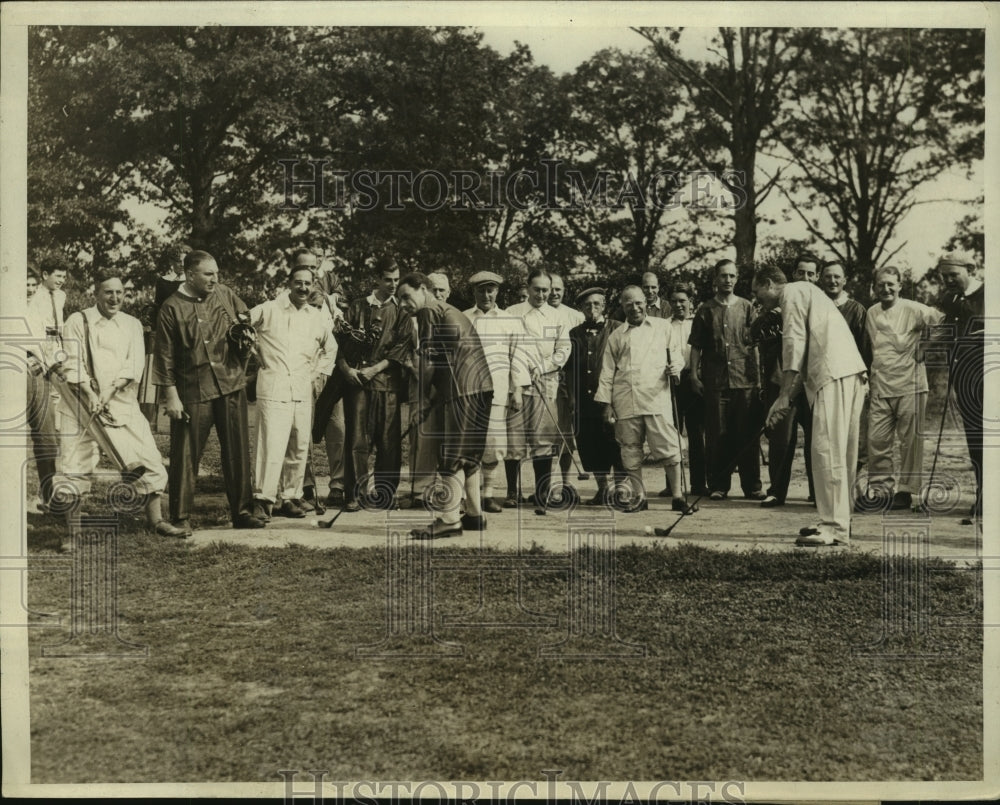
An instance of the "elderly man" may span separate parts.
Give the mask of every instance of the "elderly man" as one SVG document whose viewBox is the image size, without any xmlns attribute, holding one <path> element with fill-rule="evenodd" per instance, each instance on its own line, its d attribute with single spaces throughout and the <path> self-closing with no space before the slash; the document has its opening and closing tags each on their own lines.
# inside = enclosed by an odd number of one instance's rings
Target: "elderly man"
<svg viewBox="0 0 1000 805">
<path fill-rule="evenodd" d="M 895 266 L 885 266 L 875 273 L 875 291 L 879 302 L 867 310 L 866 333 L 872 351 L 868 443 L 870 496 L 874 493 L 877 503 L 889 504 L 892 509 L 910 509 L 913 504 L 913 493 L 919 494 L 922 486 L 923 441 L 925 437 L 924 421 L 928 389 L 926 371 L 923 361 L 917 358 L 920 340 L 927 329 L 939 323 L 944 316 L 941 312 L 915 301 L 900 298 L 901 274 Z M 897 436 L 900 443 L 900 470 L 897 483 L 894 477 L 893 446 Z M 863 511 L 875 508 L 866 500 L 858 509 Z"/>
<path fill-rule="evenodd" d="M 167 485 L 168 475 L 147 420 L 140 410 L 137 393 L 145 359 L 143 326 L 138 319 L 122 312 L 124 289 L 120 274 L 113 270 L 100 270 L 94 275 L 95 305 L 73 314 L 66 320 L 64 342 L 66 352 L 65 375 L 67 383 L 79 386 L 79 398 L 59 401 L 64 423 L 75 423 L 70 427 L 63 427 L 60 436 L 63 456 L 62 471 L 74 493 L 74 500 L 65 501 L 67 512 L 71 517 L 79 504 L 79 497 L 90 490 L 90 478 L 100 459 L 100 446 L 86 425 L 94 414 L 103 413 L 113 425 L 104 429 L 108 439 L 117 451 L 125 465 L 140 464 L 146 471 L 132 482 L 136 492 L 144 497 L 147 525 L 161 536 L 186 537 L 188 532 L 165 521 L 161 513 L 161 497 Z M 86 410 L 77 401 L 86 402 Z"/>
<path fill-rule="evenodd" d="M 618 324 L 605 317 L 606 294 L 603 288 L 593 287 L 585 290 L 576 297 L 576 303 L 584 315 L 584 322 L 572 328 L 569 333 L 572 348 L 570 359 L 566 366 L 567 385 L 574 403 L 574 433 L 577 439 L 583 469 L 594 474 L 599 489 L 587 505 L 605 505 L 614 502 L 609 490 L 609 475 L 617 475 L 622 469 L 620 448 L 615 438 L 614 427 L 604 420 L 603 406 L 594 399 L 599 387 L 604 354 L 609 335 Z"/>
<path fill-rule="evenodd" d="M 520 460 L 527 457 L 532 459 L 535 481 L 535 493 L 528 501 L 535 504 L 537 512 L 544 514 L 548 501 L 553 449 L 564 450 L 564 435 L 560 431 L 555 408 L 559 385 L 558 374 L 569 358 L 571 346 L 566 325 L 567 319 L 548 303 L 552 285 L 551 275 L 543 269 L 533 269 L 528 276 L 529 301 L 507 308 L 508 315 L 522 319 L 524 330 L 522 357 L 529 372 L 531 383 L 525 390 L 523 405 L 519 411 L 511 411 L 508 448 L 511 458 L 505 462 L 507 471 L 507 496 L 504 507 L 518 506 L 518 477 Z"/>
<path fill-rule="evenodd" d="M 944 314 L 944 322 L 951 329 L 950 337 L 954 339 L 949 362 L 949 384 L 954 391 L 965 434 L 970 459 L 973 465 L 977 485 L 976 496 L 966 523 L 980 522 L 982 515 L 983 461 L 983 412 L 985 333 L 985 295 L 983 283 L 973 276 L 974 262 L 969 256 L 959 252 L 952 252 L 943 256 L 936 264 L 945 286 L 938 303 Z"/>
<path fill-rule="evenodd" d="M 519 412 L 523 404 L 523 393 L 531 384 L 528 368 L 520 356 L 519 346 L 524 334 L 523 319 L 509 315 L 497 306 L 497 299 L 502 277 L 494 272 L 481 271 L 470 277 L 469 284 L 473 291 L 476 305 L 464 312 L 471 322 L 481 341 L 485 360 L 489 368 L 493 386 L 493 394 L 482 464 L 482 506 L 487 513 L 500 513 L 502 505 L 494 496 L 500 462 L 507 458 L 509 411 Z"/>
<path fill-rule="evenodd" d="M 859 421 L 864 397 L 865 367 L 844 319 L 827 295 L 810 282 L 788 282 L 782 270 L 774 266 L 761 269 L 754 275 L 753 292 L 765 310 L 782 309 L 782 382 L 779 395 L 768 411 L 766 423 L 771 428 L 788 415 L 794 400 L 803 387 L 812 405 L 814 420 L 812 463 L 817 477 L 816 496 L 819 524 L 800 529 L 797 545 L 830 545 L 849 542 L 853 487 L 856 468 Z"/>
<path fill-rule="evenodd" d="M 26 322 L 34 343 L 27 349 L 27 387 L 26 412 L 39 479 L 39 502 L 41 511 L 48 511 L 52 501 L 53 481 L 57 469 L 56 458 L 59 452 L 59 445 L 56 412 L 60 397 L 48 380 L 51 371 L 61 371 L 63 314 L 66 295 L 62 288 L 67 276 L 67 260 L 60 253 L 51 253 L 40 262 L 41 284 L 26 304 Z"/>
<path fill-rule="evenodd" d="M 481 507 L 479 471 L 486 442 L 493 395 L 491 372 L 484 355 L 480 340 L 470 320 L 457 309 L 435 298 L 425 275 L 415 272 L 407 275 L 400 281 L 398 292 L 402 311 L 416 317 L 420 335 L 418 370 L 421 385 L 430 390 L 424 396 L 431 406 L 440 406 L 444 411 L 444 426 L 437 468 L 447 490 L 438 506 L 438 515 L 430 526 L 412 531 L 414 538 L 425 539 L 462 535 L 463 529 L 482 530 L 487 526 Z M 459 515 L 464 492 L 466 515 Z"/>
<path fill-rule="evenodd" d="M 700 394 L 694 391 L 691 380 L 691 349 L 689 342 L 693 319 L 692 292 L 688 284 L 678 283 L 670 289 L 669 300 L 671 312 L 670 324 L 674 331 L 675 342 L 679 343 L 684 362 L 680 380 L 676 387 L 678 415 L 681 421 L 677 423 L 679 429 L 686 430 L 688 447 L 690 490 L 693 494 L 700 496 L 708 494 L 706 470 L 705 431 L 705 403 Z M 660 496 L 669 496 L 675 493 L 668 487 L 661 491 Z"/>
<path fill-rule="evenodd" d="M 653 461 L 662 461 L 667 471 L 670 486 L 674 491 L 672 510 L 689 514 L 696 509 L 688 505 L 682 494 L 681 446 L 679 433 L 673 423 L 670 378 L 679 378 L 683 365 L 681 344 L 674 340 L 675 331 L 666 320 L 646 316 L 644 293 L 636 286 L 628 286 L 623 291 L 622 300 L 626 313 L 626 323 L 618 326 L 609 336 L 603 356 L 599 387 L 594 399 L 603 405 L 603 420 L 614 427 L 616 437 L 621 447 L 621 459 L 632 488 L 632 502 L 622 511 L 630 513 L 649 509 L 642 478 L 643 442 L 647 441 Z"/>
<path fill-rule="evenodd" d="M 435 298 L 441 302 L 447 302 L 450 296 L 451 290 L 448 276 L 442 272 L 434 272 L 427 275 L 428 280 L 430 284 L 429 287 Z"/>
<path fill-rule="evenodd" d="M 693 320 L 689 339 L 692 389 L 705 399 L 706 447 L 711 500 L 724 500 L 730 491 L 732 464 L 737 463 L 743 495 L 746 499 L 761 500 L 766 496 L 761 489 L 758 445 L 747 444 L 756 431 L 755 415 L 758 410 L 759 376 L 749 330 L 754 311 L 750 302 L 734 293 L 738 275 L 735 262 L 723 259 L 715 265 L 715 296 L 700 306 Z"/>
<path fill-rule="evenodd" d="M 229 335 L 230 329 L 248 311 L 244 302 L 228 287 L 218 282 L 219 272 L 215 259 L 209 253 L 195 249 L 184 256 L 185 281 L 159 308 L 152 381 L 162 389 L 171 428 L 169 482 L 171 523 L 190 534 L 195 485 L 199 463 L 210 431 L 215 426 L 222 454 L 222 467 L 233 526 L 237 528 L 262 528 L 265 521 L 254 516 L 248 435 L 248 414 L 246 390 L 246 363 L 249 357 Z"/>
<path fill-rule="evenodd" d="M 328 318 L 309 303 L 315 278 L 312 266 L 296 265 L 290 269 L 286 293 L 253 308 L 250 312 L 250 323 L 256 330 L 260 368 L 257 384 L 258 423 L 255 465 L 255 515 L 269 521 L 274 503 L 280 497 L 283 503 L 273 514 L 298 519 L 306 515 L 301 503 L 312 420 L 314 386 L 320 377 L 323 385 L 333 370 L 337 347 Z"/>
<path fill-rule="evenodd" d="M 652 272 L 645 272 L 641 278 L 641 287 L 646 303 L 647 316 L 658 318 L 671 318 L 672 312 L 668 303 L 660 295 L 660 287 L 657 275 Z M 626 320 L 625 304 L 621 303 L 611 316 L 613 320 L 622 322 Z"/>
</svg>

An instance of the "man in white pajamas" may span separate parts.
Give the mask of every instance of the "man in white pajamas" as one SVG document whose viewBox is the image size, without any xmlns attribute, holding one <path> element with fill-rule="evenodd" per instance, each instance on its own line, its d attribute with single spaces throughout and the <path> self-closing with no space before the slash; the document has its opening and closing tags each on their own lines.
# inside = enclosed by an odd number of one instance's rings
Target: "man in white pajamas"
<svg viewBox="0 0 1000 805">
<path fill-rule="evenodd" d="M 482 498 L 484 512 L 497 513 L 502 510 L 501 504 L 494 496 L 500 462 L 507 458 L 507 431 L 509 410 L 519 411 L 523 403 L 523 393 L 531 384 L 528 367 L 518 352 L 524 333 L 523 318 L 511 316 L 497 306 L 499 288 L 503 281 L 501 275 L 488 271 L 480 271 L 470 277 L 469 284 L 473 291 L 476 305 L 464 311 L 480 338 L 493 383 L 493 398 L 482 463 L 483 479 Z"/>
<path fill-rule="evenodd" d="M 896 509 L 911 509 L 914 495 L 920 493 L 922 481 L 923 441 L 925 434 L 923 425 L 928 393 L 928 382 L 922 356 L 918 356 L 921 337 L 926 329 L 939 323 L 945 317 L 942 312 L 912 300 L 900 298 L 901 276 L 898 268 L 887 266 L 875 272 L 875 291 L 879 302 L 868 309 L 865 324 L 872 352 L 870 409 L 868 427 L 868 474 L 875 502 Z M 894 477 L 893 442 L 897 434 L 900 441 L 900 473 Z M 878 508 L 866 500 L 861 510 Z"/>
<path fill-rule="evenodd" d="M 796 545 L 818 545 L 849 544 L 854 481 L 856 470 L 860 418 L 866 383 L 865 366 L 845 320 L 836 306 L 822 290 L 808 281 L 788 282 L 780 268 L 768 266 L 754 275 L 753 292 L 764 309 L 782 308 L 782 380 L 780 393 L 767 414 L 767 426 L 772 426 L 784 418 L 804 386 L 806 395 L 813 408 L 813 434 L 811 450 L 819 524 L 801 529 Z"/>
<path fill-rule="evenodd" d="M 167 485 L 168 475 L 147 420 L 139 406 L 137 392 L 145 361 L 143 326 L 139 320 L 121 311 L 125 288 L 118 273 L 108 269 L 94 275 L 96 305 L 73 314 L 66 321 L 63 333 L 63 343 L 66 355 L 64 370 L 67 383 L 78 385 L 89 410 L 82 410 L 75 400 L 63 394 L 59 403 L 64 423 L 73 423 L 61 429 L 62 471 L 72 492 L 72 500 L 65 503 L 71 518 L 79 504 L 79 497 L 90 490 L 90 478 L 100 459 L 99 445 L 85 427 L 94 412 L 104 410 L 115 425 L 104 428 L 105 432 L 126 465 L 141 464 L 146 471 L 132 482 L 136 492 L 143 495 L 148 526 L 161 536 L 186 537 L 187 532 L 162 518 L 161 496 Z"/>
<path fill-rule="evenodd" d="M 667 320 L 646 315 L 646 302 L 642 289 L 633 285 L 623 289 L 622 303 L 627 320 L 609 335 L 604 352 L 599 387 L 593 400 L 603 404 L 605 421 L 614 425 L 615 435 L 621 447 L 621 460 L 632 487 L 632 503 L 622 511 L 631 513 L 648 509 L 648 502 L 642 480 L 643 441 L 647 442 L 653 459 L 663 463 L 673 495 L 672 510 L 692 514 L 697 509 L 687 504 L 683 496 L 680 436 L 673 422 L 670 377 L 679 379 L 684 364 L 681 346 L 676 331 Z"/>
<path fill-rule="evenodd" d="M 257 386 L 258 429 L 257 433 L 254 480 L 254 514 L 266 521 L 270 519 L 274 502 L 280 497 L 283 502 L 273 514 L 300 519 L 306 515 L 301 503 L 312 421 L 314 379 L 318 385 L 324 385 L 334 367 L 337 352 L 329 317 L 308 303 L 315 280 L 314 268 L 300 265 L 293 268 L 287 282 L 288 293 L 254 307 L 248 314 L 257 334 L 257 347 L 260 363 Z"/>
</svg>

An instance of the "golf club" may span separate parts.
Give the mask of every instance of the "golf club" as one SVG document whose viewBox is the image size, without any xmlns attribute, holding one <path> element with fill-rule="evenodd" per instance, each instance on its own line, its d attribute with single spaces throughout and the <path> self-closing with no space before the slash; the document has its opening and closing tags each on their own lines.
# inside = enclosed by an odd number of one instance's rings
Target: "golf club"
<svg viewBox="0 0 1000 805">
<path fill-rule="evenodd" d="M 550 417 L 566 451 L 570 456 L 574 466 L 577 470 L 577 481 L 586 481 L 590 479 L 590 473 L 584 472 L 570 448 L 567 439 L 559 427 L 558 419 L 553 413 L 545 396 L 544 391 L 537 382 L 537 379 L 533 379 L 532 384 L 538 393 L 549 416 Z"/>
<path fill-rule="evenodd" d="M 739 451 L 727 467 L 723 474 L 731 474 L 733 470 L 748 449 L 756 443 L 759 443 L 760 436 L 765 432 L 766 424 L 757 429 L 754 435 Z M 672 531 L 681 521 L 684 517 L 689 516 L 688 510 L 679 515 L 677 519 L 668 528 L 654 528 L 654 535 L 662 537 L 669 536 Z M 695 508 L 705 494 L 701 494 L 688 508 L 690 510 Z"/>
</svg>

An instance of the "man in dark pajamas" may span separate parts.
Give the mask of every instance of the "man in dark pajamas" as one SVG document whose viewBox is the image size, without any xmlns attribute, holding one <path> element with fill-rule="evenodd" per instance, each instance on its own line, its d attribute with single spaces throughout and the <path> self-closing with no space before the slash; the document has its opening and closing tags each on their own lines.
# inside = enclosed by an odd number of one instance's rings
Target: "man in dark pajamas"
<svg viewBox="0 0 1000 805">
<path fill-rule="evenodd" d="M 937 265 L 945 286 L 938 305 L 945 314 L 944 326 L 950 325 L 949 338 L 954 339 L 949 362 L 950 384 L 954 391 L 965 434 L 970 459 L 973 465 L 977 486 L 975 498 L 966 524 L 981 523 L 982 512 L 983 462 L 983 415 L 985 332 L 985 299 L 984 284 L 970 273 L 975 266 L 968 255 L 953 252 L 942 256 Z"/>
<path fill-rule="evenodd" d="M 400 280 L 398 291 L 401 309 L 417 319 L 419 337 L 418 362 L 420 388 L 419 399 L 444 410 L 444 430 L 436 468 L 447 491 L 441 498 L 437 516 L 430 526 L 412 531 L 414 538 L 425 539 L 462 535 L 463 529 L 482 530 L 487 526 L 482 512 L 479 472 L 485 447 L 492 406 L 493 386 L 490 369 L 479 337 L 469 318 L 458 309 L 436 298 L 425 275 L 414 272 Z M 460 516 L 460 507 L 464 491 L 466 514 Z"/>
<path fill-rule="evenodd" d="M 606 295 L 604 289 L 593 287 L 585 290 L 576 297 L 577 308 L 584 313 L 584 322 L 572 328 L 569 333 L 572 349 L 566 367 L 567 387 L 575 406 L 574 431 L 583 469 L 594 474 L 598 487 L 597 493 L 586 505 L 604 505 L 609 503 L 609 474 L 617 471 L 623 481 L 625 476 L 621 463 L 620 448 L 614 436 L 613 428 L 604 421 L 603 406 L 593 400 L 599 386 L 604 349 L 610 332 L 622 323 L 605 318 Z"/>
<path fill-rule="evenodd" d="M 746 444 L 755 431 L 760 414 L 758 375 L 749 330 L 753 315 L 751 302 L 733 293 L 738 274 L 735 263 L 725 259 L 715 265 L 716 295 L 700 306 L 693 321 L 689 341 L 691 348 L 691 381 L 694 392 L 703 396 L 705 403 L 705 428 L 709 486 L 712 500 L 725 500 L 731 486 L 731 465 L 737 459 L 742 490 L 745 498 L 761 501 L 765 496 L 761 489 L 758 446 Z"/>
<path fill-rule="evenodd" d="M 370 295 L 351 301 L 345 314 L 346 323 L 357 337 L 345 332 L 339 334 L 337 368 L 317 400 L 313 429 L 314 443 L 322 437 L 334 405 L 343 398 L 346 442 L 344 469 L 345 511 L 356 512 L 365 504 L 374 508 L 395 508 L 402 462 L 401 431 L 401 398 L 403 383 L 403 367 L 411 358 L 414 335 L 410 319 L 401 313 L 395 293 L 400 271 L 391 257 L 381 257 L 376 264 L 376 287 Z M 373 448 L 375 452 L 374 474 L 375 492 L 371 499 L 368 495 L 368 473 L 369 455 Z"/>
<path fill-rule="evenodd" d="M 218 268 L 212 255 L 198 250 L 186 253 L 184 260 L 185 281 L 161 306 L 158 317 L 153 373 L 154 385 L 162 386 L 167 415 L 171 418 L 170 459 L 168 485 L 171 523 L 190 535 L 195 483 L 199 464 L 210 430 L 214 424 L 222 452 L 222 468 L 234 528 L 260 528 L 265 522 L 253 515 L 246 390 L 246 357 L 226 335 L 239 314 L 247 312 L 247 306 L 232 290 L 218 282 Z"/>
</svg>

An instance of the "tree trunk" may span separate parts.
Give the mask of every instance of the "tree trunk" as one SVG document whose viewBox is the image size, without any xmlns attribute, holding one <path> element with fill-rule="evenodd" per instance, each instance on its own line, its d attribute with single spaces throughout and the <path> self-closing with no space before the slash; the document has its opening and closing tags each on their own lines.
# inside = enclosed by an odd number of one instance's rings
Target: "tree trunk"
<svg viewBox="0 0 1000 805">
<path fill-rule="evenodd" d="M 744 177 L 743 186 L 744 197 L 734 212 L 734 244 L 736 252 L 735 258 L 738 269 L 751 269 L 754 261 L 756 245 L 756 190 L 754 178 L 755 172 L 755 137 L 748 143 L 744 141 L 749 135 L 740 136 L 739 132 L 733 131 L 735 145 L 730 151 L 734 170 Z"/>
</svg>

